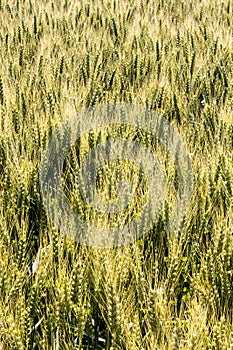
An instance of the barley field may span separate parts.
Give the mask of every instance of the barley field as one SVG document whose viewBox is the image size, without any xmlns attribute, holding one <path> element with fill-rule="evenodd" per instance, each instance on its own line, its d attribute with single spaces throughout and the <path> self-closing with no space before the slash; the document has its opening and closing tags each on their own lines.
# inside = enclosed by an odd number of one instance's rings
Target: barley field
<svg viewBox="0 0 233 350">
<path fill-rule="evenodd" d="M 80 0 L 40 0 L 0 0 L 0 255 L 0 350 L 90 349 L 127 350 L 167 350 L 184 349 L 233 350 L 233 108 L 233 4 L 231 0 Z M 60 230 L 47 214 L 42 198 L 39 177 L 41 160 L 51 136 L 60 125 L 72 115 L 78 115 L 84 109 L 117 103 L 144 107 L 161 115 L 175 128 L 185 143 L 192 163 L 193 189 L 182 223 L 168 232 L 167 227 L 176 200 L 177 172 L 174 162 L 148 133 L 140 132 L 136 139 L 151 149 L 159 160 L 166 176 L 168 195 L 156 221 L 140 238 L 120 246 L 99 248 L 79 243 Z M 117 127 L 90 130 L 86 136 L 79 139 L 67 156 L 63 171 L 64 193 L 77 214 L 93 224 L 96 219 L 82 201 L 74 173 L 84 155 L 101 141 L 120 133 Z M 117 177 L 133 177 L 134 185 L 139 184 L 130 207 L 130 214 L 111 218 L 111 225 L 139 216 L 147 198 L 148 181 L 143 173 L 128 160 L 122 160 L 106 165 L 99 173 L 98 185 L 107 200 L 115 200 L 118 194 L 114 185 Z M 124 128 L 123 132 L 131 141 L 135 136 L 136 130 Z M 107 225 L 105 218 L 99 218 L 102 225 Z"/>
</svg>

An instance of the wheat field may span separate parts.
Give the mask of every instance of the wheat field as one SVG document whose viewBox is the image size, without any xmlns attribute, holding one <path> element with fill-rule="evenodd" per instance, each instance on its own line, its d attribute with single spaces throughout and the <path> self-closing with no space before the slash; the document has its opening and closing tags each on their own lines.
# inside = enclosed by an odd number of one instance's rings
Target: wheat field
<svg viewBox="0 0 233 350">
<path fill-rule="evenodd" d="M 233 89 L 233 4 L 231 0 L 114 0 L 68 1 L 0 0 L 0 247 L 0 350 L 88 349 L 129 350 L 167 350 L 184 349 L 233 350 Z M 194 181 L 192 195 L 182 225 L 170 232 L 165 229 L 174 204 L 177 177 L 174 164 L 147 134 L 141 134 L 139 141 L 152 148 L 163 165 L 169 189 L 169 194 L 155 224 L 137 240 L 116 248 L 97 248 L 81 244 L 60 231 L 49 218 L 43 204 L 39 181 L 39 172 L 42 155 L 55 129 L 68 118 L 87 108 L 108 104 L 125 103 L 144 107 L 162 115 L 176 128 L 186 144 L 191 159 Z M 72 171 L 85 153 L 96 145 L 102 132 L 102 140 L 112 136 L 117 129 L 91 130 L 68 155 L 64 169 L 64 191 L 70 203 L 86 221 L 90 213 L 81 200 Z M 147 182 L 139 170 L 126 161 L 112 163 L 102 170 L 99 185 L 108 201 L 118 194 L 109 192 L 108 173 L 112 176 L 135 173 L 135 181 L 142 176 L 136 199 L 131 203 L 131 211 L 140 216 L 140 209 L 146 201 Z M 124 130 L 130 140 L 134 137 L 135 130 Z"/>
</svg>

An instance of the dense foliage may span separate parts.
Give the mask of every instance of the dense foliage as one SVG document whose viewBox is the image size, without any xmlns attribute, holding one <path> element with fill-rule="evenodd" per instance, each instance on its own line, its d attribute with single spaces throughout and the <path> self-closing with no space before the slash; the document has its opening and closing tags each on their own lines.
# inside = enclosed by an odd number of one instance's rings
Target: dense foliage
<svg viewBox="0 0 233 350">
<path fill-rule="evenodd" d="M 0 349 L 124 349 L 128 350 L 145 349 L 196 349 L 233 350 L 233 328 L 232 319 L 233 297 L 233 114 L 233 53 L 232 49 L 233 7 L 231 0 L 140 0 L 50 1 L 0 0 L 0 257 Z M 39 169 L 42 154 L 52 133 L 62 122 L 85 107 L 108 103 L 123 102 L 144 106 L 164 115 L 177 129 L 186 143 L 191 157 L 195 182 L 193 195 L 182 226 L 179 230 L 168 233 L 166 227 L 172 204 L 168 201 L 154 228 L 136 242 L 114 249 L 97 249 L 80 245 L 56 229 L 46 215 L 42 202 L 39 184 Z M 168 161 L 165 168 L 172 193 L 176 180 L 174 166 Z M 89 148 L 99 135 L 94 129 L 85 147 Z M 75 197 L 72 193 L 69 200 L 75 205 Z M 73 189 L 67 186 L 66 193 Z M 113 172 L 114 164 L 108 169 Z"/>
</svg>

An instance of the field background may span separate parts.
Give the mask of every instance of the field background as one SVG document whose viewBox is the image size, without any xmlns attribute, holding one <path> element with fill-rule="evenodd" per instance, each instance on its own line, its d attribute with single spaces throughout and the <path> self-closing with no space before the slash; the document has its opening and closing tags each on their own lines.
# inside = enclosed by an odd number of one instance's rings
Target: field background
<svg viewBox="0 0 233 350">
<path fill-rule="evenodd" d="M 0 0 L 0 246 L 0 349 L 68 349 L 152 349 L 196 349 L 233 350 L 233 326 L 232 322 L 233 294 L 233 116 L 233 5 L 231 0 L 214 0 L 64 1 Z M 41 157 L 51 134 L 60 123 L 84 108 L 110 102 L 125 102 L 148 107 L 162 114 L 175 126 L 186 143 L 192 160 L 195 181 L 193 195 L 182 228 L 169 234 L 165 230 L 172 204 L 168 201 L 154 228 L 138 241 L 117 249 L 96 249 L 79 245 L 53 227 L 43 208 L 39 185 L 39 169 Z M 171 164 L 166 170 L 171 187 L 175 185 L 175 172 Z M 95 130 L 89 140 L 89 147 L 97 136 Z M 33 263 L 37 257 L 39 264 Z"/>
</svg>

